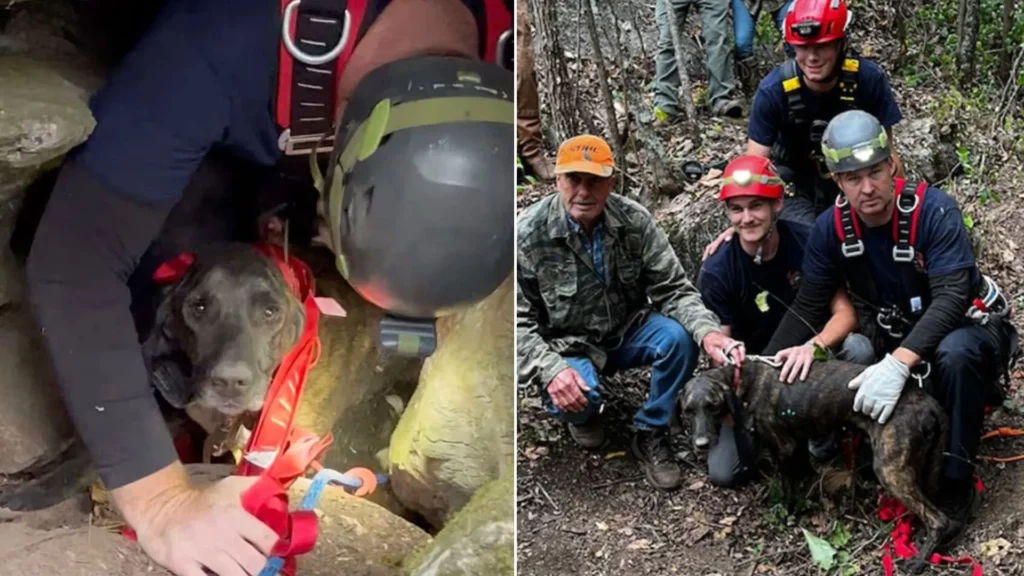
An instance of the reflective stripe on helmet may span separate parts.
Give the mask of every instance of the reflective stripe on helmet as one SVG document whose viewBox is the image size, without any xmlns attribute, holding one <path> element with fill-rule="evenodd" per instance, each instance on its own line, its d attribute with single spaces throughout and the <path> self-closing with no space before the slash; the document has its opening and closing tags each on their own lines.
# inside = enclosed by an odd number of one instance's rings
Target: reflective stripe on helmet
<svg viewBox="0 0 1024 576">
<path fill-rule="evenodd" d="M 851 146 L 838 149 L 829 148 L 823 141 L 822 146 L 822 151 L 825 157 L 835 162 L 837 162 L 848 157 L 858 155 L 863 151 L 871 153 L 875 150 L 885 150 L 887 146 L 887 133 L 882 130 L 877 137 L 855 146 Z M 870 159 L 870 155 L 865 158 L 857 158 L 862 161 L 866 161 Z"/>
</svg>

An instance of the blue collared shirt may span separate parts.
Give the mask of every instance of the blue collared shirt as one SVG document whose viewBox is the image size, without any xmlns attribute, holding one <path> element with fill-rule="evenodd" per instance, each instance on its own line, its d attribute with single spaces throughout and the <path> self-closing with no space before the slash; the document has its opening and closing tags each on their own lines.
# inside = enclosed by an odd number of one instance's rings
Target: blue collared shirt
<svg viewBox="0 0 1024 576">
<path fill-rule="evenodd" d="M 593 239 L 591 240 L 581 226 L 566 213 L 566 219 L 571 230 L 582 238 L 584 246 L 591 257 L 596 271 L 600 279 L 606 284 L 608 283 L 607 271 L 605 263 L 604 244 L 603 238 L 604 232 L 604 225 L 603 221 L 597 223 L 593 230 Z"/>
</svg>

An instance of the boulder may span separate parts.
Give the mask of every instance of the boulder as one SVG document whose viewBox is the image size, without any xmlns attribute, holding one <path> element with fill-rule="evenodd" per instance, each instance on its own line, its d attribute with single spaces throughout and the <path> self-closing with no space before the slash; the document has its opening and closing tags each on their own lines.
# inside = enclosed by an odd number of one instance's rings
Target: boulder
<svg viewBox="0 0 1024 576">
<path fill-rule="evenodd" d="M 951 121 L 940 125 L 934 117 L 926 116 L 907 121 L 905 126 L 901 125 L 894 128 L 894 139 L 909 176 L 934 183 L 944 179 L 951 174 L 958 163 L 956 144 L 956 123 Z"/>
<path fill-rule="evenodd" d="M 731 225 L 716 196 L 721 182 L 720 178 L 704 179 L 686 192 L 675 197 L 668 206 L 654 213 L 655 218 L 665 231 L 685 273 L 691 281 L 695 281 L 702 263 L 702 254 L 707 245 Z"/>
<path fill-rule="evenodd" d="M 61 453 L 72 441 L 74 433 L 60 397 L 50 357 L 41 341 L 39 329 L 29 311 L 20 305 L 15 305 L 0 314 L 0 399 L 0 439 L 0 474 L 9 474 L 37 469 Z"/>
<path fill-rule="evenodd" d="M 408 576 L 474 576 L 484 574 L 491 576 L 511 576 L 514 572 L 515 545 L 514 529 L 515 525 L 513 503 L 515 492 L 512 473 L 506 473 L 503 477 L 492 481 L 480 488 L 466 505 L 455 514 L 443 530 L 426 546 L 409 557 L 405 563 Z"/>
<path fill-rule="evenodd" d="M 390 470 L 394 491 L 406 506 L 418 512 L 435 528 L 442 527 L 450 514 L 463 506 L 477 489 L 512 468 L 515 424 L 514 387 L 514 329 L 513 278 L 511 274 L 500 287 L 483 301 L 468 309 L 437 321 L 438 346 L 434 354 L 425 361 L 416 391 L 392 436 L 390 447 Z"/>
</svg>

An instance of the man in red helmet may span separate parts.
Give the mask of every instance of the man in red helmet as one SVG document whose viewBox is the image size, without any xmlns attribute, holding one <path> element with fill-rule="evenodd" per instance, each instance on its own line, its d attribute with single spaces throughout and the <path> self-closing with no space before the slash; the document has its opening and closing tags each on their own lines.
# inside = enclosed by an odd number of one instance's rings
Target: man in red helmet
<svg viewBox="0 0 1024 576">
<path fill-rule="evenodd" d="M 851 17 L 844 0 L 795 0 L 785 17 L 784 31 L 786 42 L 795 50 L 795 57 L 776 67 L 761 81 L 753 99 L 748 125 L 748 154 L 771 158 L 779 168 L 780 175 L 791 185 L 791 196 L 780 218 L 812 225 L 816 216 L 834 203 L 839 189 L 829 177 L 820 148 L 821 136 L 827 123 L 838 114 L 849 109 L 861 109 L 878 118 L 892 140 L 892 127 L 902 120 L 902 114 L 896 102 L 886 72 L 872 60 L 849 54 L 847 28 Z M 704 254 L 705 260 L 734 235 L 731 227 L 708 246 Z M 903 166 L 896 155 L 897 176 L 903 176 Z"/>
<path fill-rule="evenodd" d="M 778 216 L 783 207 L 783 183 L 771 161 L 761 156 L 747 154 L 734 159 L 726 168 L 719 197 L 725 204 L 728 217 L 738 238 L 704 262 L 698 278 L 698 288 L 706 304 L 721 320 L 723 333 L 744 343 L 749 353 L 758 354 L 766 346 L 795 298 L 810 226 L 799 222 L 780 220 Z M 840 289 L 831 301 L 832 316 L 806 344 L 780 351 L 776 358 L 785 362 L 780 377 L 788 382 L 806 378 L 817 348 L 830 352 L 838 358 L 867 365 L 874 360 L 871 344 L 864 335 L 853 333 L 857 326 L 856 312 L 846 293 Z M 709 477 L 712 484 L 728 487 L 744 482 L 748 463 L 740 461 L 731 425 L 723 423 L 718 443 L 710 448 L 708 457 Z M 827 460 L 835 450 L 834 439 L 830 436 L 810 442 L 811 453 L 818 459 Z"/>
</svg>

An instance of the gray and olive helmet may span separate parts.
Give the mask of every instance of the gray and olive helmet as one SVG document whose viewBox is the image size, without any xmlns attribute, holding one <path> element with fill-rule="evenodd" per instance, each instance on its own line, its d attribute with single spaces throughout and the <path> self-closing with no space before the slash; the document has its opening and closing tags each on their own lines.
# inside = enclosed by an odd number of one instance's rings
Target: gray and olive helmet
<svg viewBox="0 0 1024 576">
<path fill-rule="evenodd" d="M 877 164 L 891 157 L 891 150 L 886 131 L 874 116 L 866 112 L 858 110 L 850 110 L 835 116 L 828 124 L 823 135 L 821 147 L 828 168 L 832 174 L 854 171 Z"/>
<path fill-rule="evenodd" d="M 512 273 L 514 264 L 514 194 L 512 188 L 515 155 L 513 87 L 513 72 L 492 64 L 460 58 L 434 56 L 410 58 L 388 63 L 370 72 L 353 91 L 337 129 L 332 154 L 323 180 L 317 182 L 339 271 L 362 297 L 395 316 L 426 319 L 444 315 L 485 299 Z M 319 168 L 314 165 L 314 179 L 319 181 Z"/>
</svg>

